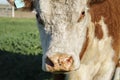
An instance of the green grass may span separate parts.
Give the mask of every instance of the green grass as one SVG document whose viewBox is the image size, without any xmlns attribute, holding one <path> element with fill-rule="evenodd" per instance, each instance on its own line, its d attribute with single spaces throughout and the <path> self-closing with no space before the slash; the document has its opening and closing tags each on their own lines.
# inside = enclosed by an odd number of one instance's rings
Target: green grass
<svg viewBox="0 0 120 80">
<path fill-rule="evenodd" d="M 37 25 L 36 24 L 35 19 L 22 19 L 16 18 L 18 19 L 8 18 L 0 18 L 0 50 L 3 50 L 17 53 L 28 54 L 36 54 L 41 53 L 42 50 L 41 50 L 39 38 L 39 33 L 37 29 Z"/>
<path fill-rule="evenodd" d="M 46 73 L 41 70 L 42 50 L 40 44 L 39 33 L 37 27 L 36 22 L 34 18 L 33 19 L 11 18 L 0 18 L 0 80 L 51 80 L 51 75 L 50 73 Z"/>
</svg>

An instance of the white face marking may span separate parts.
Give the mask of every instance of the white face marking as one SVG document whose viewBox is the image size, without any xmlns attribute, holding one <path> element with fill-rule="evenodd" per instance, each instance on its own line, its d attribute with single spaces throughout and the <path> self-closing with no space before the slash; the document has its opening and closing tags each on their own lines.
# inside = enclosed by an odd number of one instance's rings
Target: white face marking
<svg viewBox="0 0 120 80">
<path fill-rule="evenodd" d="M 45 64 L 45 60 L 46 56 L 47 55 L 51 56 L 57 53 L 65 53 L 72 56 L 74 60 L 74 64 L 75 68 L 78 68 L 80 64 L 79 56 L 84 43 L 86 38 L 87 24 L 89 23 L 90 19 L 90 18 L 87 7 L 87 2 L 82 0 L 61 0 L 63 1 L 55 0 L 40 0 L 40 14 L 41 18 L 44 22 L 44 25 L 38 24 L 39 26 L 41 37 L 43 52 L 43 64 Z M 79 19 L 81 14 L 84 10 L 85 14 L 85 15 L 78 23 L 78 19 Z M 45 67 L 45 65 L 42 66 Z"/>
</svg>

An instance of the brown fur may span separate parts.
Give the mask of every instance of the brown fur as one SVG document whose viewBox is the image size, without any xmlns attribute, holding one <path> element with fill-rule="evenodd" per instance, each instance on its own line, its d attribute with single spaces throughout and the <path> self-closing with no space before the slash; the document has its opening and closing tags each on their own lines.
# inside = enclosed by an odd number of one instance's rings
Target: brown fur
<svg viewBox="0 0 120 80">
<path fill-rule="evenodd" d="M 95 35 L 98 39 L 102 39 L 103 37 L 103 33 L 101 25 L 97 24 L 95 24 Z"/>
<path fill-rule="evenodd" d="M 92 17 L 92 22 L 98 22 L 101 18 L 102 15 L 105 19 L 105 23 L 107 24 L 109 31 L 108 29 L 109 33 L 109 37 L 110 35 L 113 39 L 113 41 L 112 45 L 116 53 L 115 58 L 114 56 L 114 60 L 117 64 L 118 60 L 118 57 L 119 53 L 118 55 L 120 48 L 120 1 L 118 0 L 105 0 L 105 1 L 99 4 L 91 4 L 90 8 L 90 12 Z"/>
</svg>

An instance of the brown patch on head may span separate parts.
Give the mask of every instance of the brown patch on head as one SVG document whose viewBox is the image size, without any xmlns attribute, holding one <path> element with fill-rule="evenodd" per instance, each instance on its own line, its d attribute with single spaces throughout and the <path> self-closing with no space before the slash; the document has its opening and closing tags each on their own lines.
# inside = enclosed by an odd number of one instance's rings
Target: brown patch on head
<svg viewBox="0 0 120 80">
<path fill-rule="evenodd" d="M 102 39 L 103 37 L 103 33 L 101 25 L 97 24 L 95 24 L 95 37 L 99 38 L 97 39 Z"/>
<path fill-rule="evenodd" d="M 110 16 L 107 14 L 109 13 L 105 13 L 110 11 L 107 9 L 110 9 L 105 6 L 107 4 L 103 4 L 107 2 L 104 2 L 104 3 L 94 4 L 90 6 L 90 11 L 92 22 L 95 22 L 93 23 L 98 22 L 101 20 L 101 16 L 103 16 L 106 20 L 106 17 Z"/>
<path fill-rule="evenodd" d="M 106 0 L 88 0 L 88 3 L 90 6 L 94 4 L 98 4 L 104 2 Z"/>
<path fill-rule="evenodd" d="M 116 54 L 115 54 L 114 58 L 114 62 L 116 62 L 117 64 L 118 58 L 117 56 L 119 55 L 120 47 L 120 0 L 106 0 L 97 4 L 94 4 L 96 3 L 90 5 L 90 11 L 92 22 L 96 23 L 94 22 L 99 22 L 99 21 L 101 18 L 101 16 L 104 17 L 105 23 L 108 27 L 107 26 L 108 30 L 108 35 L 112 37 L 113 40 L 112 45 L 113 49 L 114 49 Z"/>
</svg>

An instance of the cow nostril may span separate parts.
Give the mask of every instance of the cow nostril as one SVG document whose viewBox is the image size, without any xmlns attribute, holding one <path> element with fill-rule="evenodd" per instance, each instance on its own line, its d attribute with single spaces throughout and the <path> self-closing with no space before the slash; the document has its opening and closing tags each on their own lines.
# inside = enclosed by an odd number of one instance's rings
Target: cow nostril
<svg viewBox="0 0 120 80">
<path fill-rule="evenodd" d="M 46 64 L 52 67 L 54 67 L 54 64 L 47 56 L 46 60 Z"/>
<path fill-rule="evenodd" d="M 67 62 L 71 62 L 71 64 L 73 60 L 72 56 L 68 58 L 67 61 Z"/>
</svg>

